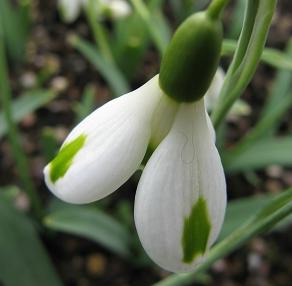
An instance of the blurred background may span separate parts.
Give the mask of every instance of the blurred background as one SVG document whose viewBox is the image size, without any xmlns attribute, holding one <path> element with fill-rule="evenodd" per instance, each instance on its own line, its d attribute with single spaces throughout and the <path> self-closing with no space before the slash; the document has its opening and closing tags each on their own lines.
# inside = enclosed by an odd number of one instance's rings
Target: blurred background
<svg viewBox="0 0 292 286">
<path fill-rule="evenodd" d="M 42 169 L 52 159 L 71 128 L 92 111 L 108 101 L 138 87 L 159 72 L 160 59 L 175 28 L 189 15 L 205 7 L 209 1 L 182 0 L 80 1 L 0 0 L 0 92 L 1 98 L 0 121 L 0 285 L 7 286 L 13 285 L 36 286 L 56 285 L 77 286 L 110 285 L 114 286 L 139 285 L 150 285 L 166 277 L 170 274 L 152 263 L 144 252 L 137 237 L 133 220 L 133 205 L 136 187 L 140 174 L 140 170 L 117 192 L 99 202 L 86 206 L 72 206 L 61 202 L 51 195 L 44 184 Z M 226 172 L 230 205 L 225 225 L 220 237 L 222 239 L 264 205 L 267 199 L 292 186 L 292 40 L 292 2 L 288 0 L 279 0 L 267 41 L 267 46 L 254 78 L 241 98 L 232 109 L 217 140 Z M 264 235 L 253 238 L 246 244 L 225 258 L 218 261 L 207 272 L 197 275 L 191 285 L 258 286 L 290 286 L 292 279 L 292 233 L 291 214 L 285 222 Z M 226 40 L 223 45 L 221 65 L 224 70 L 228 68 L 242 25 L 246 0 L 233 0 L 224 13 L 224 31 Z M 267 122 L 262 129 L 255 123 Z M 253 148 L 242 148 L 248 142 Z M 233 148 L 239 148 L 240 152 L 232 152 Z"/>
</svg>

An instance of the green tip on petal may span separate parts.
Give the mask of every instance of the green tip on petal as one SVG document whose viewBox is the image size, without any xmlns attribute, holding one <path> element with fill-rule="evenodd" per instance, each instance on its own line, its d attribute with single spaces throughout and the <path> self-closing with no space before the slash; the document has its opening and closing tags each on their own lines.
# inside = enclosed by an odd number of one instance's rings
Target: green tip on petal
<svg viewBox="0 0 292 286">
<path fill-rule="evenodd" d="M 185 218 L 184 224 L 182 241 L 183 255 L 183 262 L 188 264 L 192 263 L 195 258 L 199 255 L 203 255 L 206 249 L 211 228 L 211 225 L 208 213 L 206 201 L 201 196 L 196 203 L 192 208 L 190 216 Z"/>
<path fill-rule="evenodd" d="M 72 163 L 73 159 L 78 152 L 83 146 L 85 142 L 86 138 L 86 136 L 82 134 L 69 143 L 65 144 L 61 149 L 55 158 L 51 161 L 50 166 L 50 179 L 54 184 L 57 180 L 65 175 L 69 168 Z"/>
</svg>

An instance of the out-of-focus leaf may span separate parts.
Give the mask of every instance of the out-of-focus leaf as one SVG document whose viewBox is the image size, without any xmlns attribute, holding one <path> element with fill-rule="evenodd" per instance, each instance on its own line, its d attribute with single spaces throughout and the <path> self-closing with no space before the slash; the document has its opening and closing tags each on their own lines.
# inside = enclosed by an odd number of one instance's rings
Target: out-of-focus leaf
<svg viewBox="0 0 292 286">
<path fill-rule="evenodd" d="M 229 38 L 236 39 L 239 37 L 243 22 L 244 16 L 244 11 L 246 3 L 246 0 L 237 0 L 233 11 L 231 15 L 231 17 L 232 17 L 229 25 L 228 26 L 228 33 L 227 33 Z"/>
<path fill-rule="evenodd" d="M 118 65 L 122 71 L 126 76 L 129 79 L 136 75 L 137 69 L 142 60 L 149 42 L 149 38 L 147 29 L 144 24 L 136 13 L 131 16 L 116 22 L 114 26 L 114 36 L 112 40 L 112 45 L 115 58 Z"/>
<path fill-rule="evenodd" d="M 165 23 L 161 26 L 159 26 L 159 22 L 161 24 L 162 19 L 162 15 L 160 13 L 160 17 L 155 16 L 155 11 L 151 11 L 147 5 L 141 0 L 131 0 L 131 2 L 136 12 L 141 18 L 144 22 L 146 26 L 153 41 L 162 56 L 168 44 L 169 40 L 167 37 L 168 36 L 165 32 L 166 27 Z"/>
<path fill-rule="evenodd" d="M 238 228 L 242 226 L 246 221 L 252 217 L 255 213 L 269 202 L 272 197 L 271 195 L 264 195 L 256 197 L 254 196 L 251 197 L 238 199 L 228 202 L 226 212 L 224 223 L 223 227 L 220 234 L 219 240 L 223 239 Z"/>
<path fill-rule="evenodd" d="M 12 185 L 11 185 L 0 187 L 0 200 L 6 200 L 11 201 L 16 198 L 16 196 L 20 193 L 20 189 L 16 186 Z"/>
<path fill-rule="evenodd" d="M 105 79 L 108 83 L 113 92 L 116 97 L 127 93 L 130 89 L 129 85 L 126 79 L 115 64 L 103 58 L 98 51 L 93 45 L 86 41 L 76 35 L 70 37 L 70 42 L 72 46 L 76 48 L 79 52 L 83 54 L 92 65 L 94 65 L 99 72 Z"/>
<path fill-rule="evenodd" d="M 292 136 L 285 136 L 287 137 L 273 138 L 268 138 L 255 142 L 247 147 L 241 149 L 237 149 L 234 151 L 230 150 L 226 150 L 222 155 L 223 159 L 223 163 L 226 171 L 231 173 L 234 172 L 238 172 L 247 170 L 249 171 L 266 167 L 267 165 L 277 164 L 285 166 L 292 166 Z"/>
<path fill-rule="evenodd" d="M 292 71 L 292 58 L 288 56 L 284 53 L 275 49 L 269 48 L 265 48 L 263 51 L 261 58 L 261 61 L 274 67 L 279 69 L 283 69 L 287 70 Z M 222 46 L 221 55 L 223 56 L 232 55 L 235 51 L 237 44 L 237 42 L 233 40 L 229 40 L 225 39 Z"/>
<path fill-rule="evenodd" d="M 12 7 L 10 0 L 0 0 L 0 24 L 2 27 L 4 33 L 4 37 L 8 54 L 13 60 L 18 61 L 23 61 L 25 54 L 25 47 L 29 32 L 30 24 L 30 9 L 28 1 L 20 1 L 18 7 Z"/>
<path fill-rule="evenodd" d="M 44 218 L 44 223 L 48 228 L 80 236 L 94 241 L 114 252 L 124 257 L 130 257 L 130 252 L 129 248 L 131 240 L 131 236 L 125 227 L 107 214 L 96 208 L 85 206 L 84 207 L 71 205 L 68 207 L 63 203 L 63 209 L 51 213 Z"/>
<path fill-rule="evenodd" d="M 49 286 L 61 286 L 62 284 L 54 270 L 46 252 L 31 222 L 23 215 L 16 211 L 12 205 L 6 200 L 0 199 L 0 256 L 0 284 L 2 283 L 6 286 L 32 286 L 36 285 Z"/>
<path fill-rule="evenodd" d="M 278 70 L 276 77 L 266 103 L 263 108 L 263 110 L 260 115 L 260 118 L 256 125 L 240 140 L 232 150 L 232 154 L 238 154 L 249 148 L 257 141 L 270 136 L 274 134 L 281 122 L 281 119 L 284 113 L 287 112 L 292 105 L 292 75 L 291 71 L 285 70 Z M 285 55 L 292 60 L 292 41 L 289 41 Z"/>
<path fill-rule="evenodd" d="M 280 103 L 284 101 L 287 105 L 280 110 L 282 115 L 288 108 L 292 106 L 292 74 L 291 70 L 282 70 L 278 71 L 269 96 L 261 114 L 262 119 L 268 116 L 272 113 L 276 106 L 280 105 Z M 287 61 L 287 62 L 292 68 L 292 39 L 288 43 L 285 54 L 283 54 L 285 58 L 283 61 Z"/>
<path fill-rule="evenodd" d="M 42 129 L 41 139 L 40 141 L 41 145 L 42 153 L 47 163 L 53 159 L 57 152 L 60 146 L 60 145 L 57 140 L 56 135 L 56 133 L 54 129 L 49 127 L 46 127 Z"/>
<path fill-rule="evenodd" d="M 93 86 L 88 85 L 85 89 L 82 96 L 81 102 L 78 102 L 74 107 L 76 115 L 76 120 L 75 118 L 76 124 L 77 124 L 94 110 L 94 103 L 95 95 L 95 91 L 93 87 Z"/>
<path fill-rule="evenodd" d="M 15 122 L 20 122 L 25 116 L 34 111 L 40 107 L 44 105 L 53 99 L 56 95 L 56 94 L 50 91 L 46 90 L 32 90 L 34 91 L 27 92 L 15 100 L 14 101 L 12 105 L 12 115 Z M 7 133 L 7 126 L 6 122 L 4 118 L 3 112 L 0 111 L 0 138 Z"/>
</svg>

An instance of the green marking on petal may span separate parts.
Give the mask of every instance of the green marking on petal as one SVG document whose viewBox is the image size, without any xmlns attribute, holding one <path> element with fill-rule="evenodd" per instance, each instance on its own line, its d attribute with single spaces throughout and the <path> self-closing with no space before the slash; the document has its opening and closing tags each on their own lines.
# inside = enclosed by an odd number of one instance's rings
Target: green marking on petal
<svg viewBox="0 0 292 286">
<path fill-rule="evenodd" d="M 190 216 L 185 218 L 184 223 L 183 234 L 182 238 L 183 258 L 183 263 L 191 263 L 199 255 L 203 255 L 206 249 L 211 227 L 210 219 L 209 218 L 207 206 L 206 202 L 204 198 L 200 197 L 196 203 L 192 208 Z"/>
<path fill-rule="evenodd" d="M 50 179 L 54 184 L 57 180 L 65 175 L 72 163 L 74 157 L 83 146 L 85 142 L 86 138 L 86 136 L 85 135 L 81 135 L 69 143 L 65 144 L 60 150 L 56 157 L 51 161 L 50 166 Z"/>
</svg>

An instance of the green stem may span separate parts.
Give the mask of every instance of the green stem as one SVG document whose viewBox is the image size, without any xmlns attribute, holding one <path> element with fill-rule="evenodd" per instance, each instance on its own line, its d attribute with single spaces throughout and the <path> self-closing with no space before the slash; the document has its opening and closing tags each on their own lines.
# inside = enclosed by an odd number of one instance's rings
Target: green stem
<svg viewBox="0 0 292 286">
<path fill-rule="evenodd" d="M 218 18 L 220 17 L 222 12 L 229 1 L 230 0 L 213 0 L 209 6 L 207 10 L 207 14 L 208 13 L 210 17 L 214 18 Z"/>
<path fill-rule="evenodd" d="M 266 40 L 267 34 L 269 29 L 276 5 L 276 0 L 268 0 L 264 1 L 254 0 L 249 0 L 248 2 L 244 24 L 239 41 L 235 55 L 226 76 L 223 87 L 221 91 L 218 104 L 212 114 L 212 118 L 215 128 L 218 128 L 231 107 L 236 100 L 243 92 L 253 76 L 261 56 Z"/>
<path fill-rule="evenodd" d="M 33 185 L 29 172 L 29 168 L 27 160 L 24 154 L 20 145 L 20 137 L 16 126 L 13 120 L 11 106 L 11 91 L 9 85 L 9 80 L 7 71 L 6 54 L 5 56 L 4 38 L 2 32 L 2 26 L 0 22 L 0 92 L 2 100 L 2 104 L 4 115 L 8 128 L 8 136 L 16 163 L 17 169 L 23 186 L 29 197 L 31 202 L 32 208 L 37 218 L 41 218 L 42 209 L 40 200 L 38 195 Z"/>
<path fill-rule="evenodd" d="M 95 11 L 94 2 L 93 0 L 89 0 L 88 5 L 87 5 L 85 10 L 87 19 L 92 31 L 94 38 L 96 46 L 100 49 L 100 51 L 103 56 L 103 57 L 112 62 L 113 61 L 113 57 L 110 46 L 109 45 L 106 33 L 99 21 L 97 20 Z"/>
</svg>

